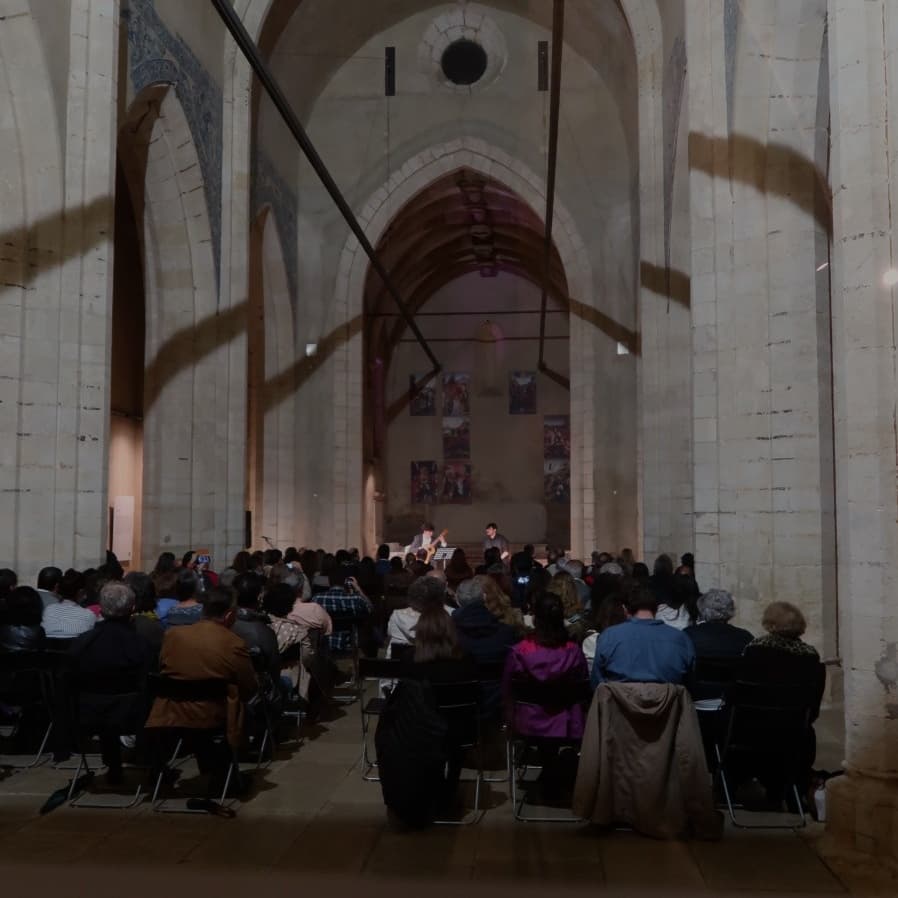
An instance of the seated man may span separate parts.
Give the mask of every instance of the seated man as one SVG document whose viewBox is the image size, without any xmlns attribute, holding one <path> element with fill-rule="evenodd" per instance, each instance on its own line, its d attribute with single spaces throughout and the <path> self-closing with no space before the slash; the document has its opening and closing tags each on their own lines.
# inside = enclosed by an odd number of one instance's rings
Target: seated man
<svg viewBox="0 0 898 898">
<path fill-rule="evenodd" d="M 45 605 L 41 623 L 48 638 L 62 639 L 71 639 L 93 629 L 98 619 L 93 612 L 79 604 L 78 599 L 84 585 L 83 577 L 75 571 L 66 573 L 59 585 L 59 600 L 53 604 Z"/>
<path fill-rule="evenodd" d="M 337 565 L 330 570 L 329 575 L 330 586 L 328 590 L 313 596 L 311 600 L 321 606 L 332 619 L 336 618 L 345 623 L 354 623 L 361 629 L 370 619 L 373 609 L 372 604 L 362 590 L 354 576 L 347 576 L 347 567 Z M 332 631 L 328 637 L 329 649 L 335 653 L 344 653 L 351 648 L 351 631 L 340 628 Z M 370 634 L 359 633 L 360 646 L 370 639 Z"/>
<path fill-rule="evenodd" d="M 214 700 L 191 702 L 183 702 L 163 697 L 155 698 L 146 725 L 147 729 L 166 727 L 203 730 L 225 728 L 229 745 L 237 747 L 241 738 L 244 715 L 244 704 L 257 692 L 257 680 L 245 641 L 230 630 L 237 617 L 231 590 L 214 588 L 203 596 L 203 617 L 195 625 L 172 628 L 166 632 L 160 656 L 160 674 L 180 680 L 220 679 L 229 682 L 228 695 L 226 702 Z M 228 753 L 210 741 L 198 740 L 194 748 L 200 770 L 205 773 L 221 774 L 228 764 Z"/>
<path fill-rule="evenodd" d="M 644 682 L 684 684 L 691 673 L 695 662 L 695 651 L 691 640 L 680 631 L 655 618 L 658 602 L 648 589 L 641 588 L 633 591 L 627 601 L 628 621 L 605 629 L 598 639 L 592 673 L 592 682 L 594 687 L 604 680 L 623 682 Z"/>
<path fill-rule="evenodd" d="M 69 648 L 67 656 L 68 667 L 74 674 L 116 683 L 124 689 L 133 688 L 140 697 L 90 693 L 90 686 L 86 685 L 87 694 L 79 701 L 79 716 L 84 729 L 99 731 L 103 761 L 108 767 L 108 778 L 112 783 L 121 780 L 121 744 L 118 736 L 139 733 L 146 715 L 145 680 L 153 655 L 152 648 L 130 623 L 136 602 L 134 592 L 123 583 L 109 582 L 100 590 L 101 621 L 89 632 L 78 637 Z"/>
<path fill-rule="evenodd" d="M 40 595 L 44 607 L 56 604 L 59 600 L 59 585 L 63 577 L 63 573 L 58 567 L 52 566 L 42 568 L 38 575 L 37 582 L 37 591 Z"/>
</svg>

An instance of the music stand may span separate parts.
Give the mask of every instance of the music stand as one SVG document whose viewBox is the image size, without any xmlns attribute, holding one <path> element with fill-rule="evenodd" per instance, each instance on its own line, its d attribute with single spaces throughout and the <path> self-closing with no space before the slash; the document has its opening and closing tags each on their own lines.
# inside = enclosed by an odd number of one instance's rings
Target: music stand
<svg viewBox="0 0 898 898">
<path fill-rule="evenodd" d="M 432 561 L 434 563 L 441 562 L 444 566 L 447 561 L 451 560 L 452 555 L 455 551 L 455 547 L 448 547 L 444 546 L 439 548 L 438 548 L 434 554 Z"/>
</svg>

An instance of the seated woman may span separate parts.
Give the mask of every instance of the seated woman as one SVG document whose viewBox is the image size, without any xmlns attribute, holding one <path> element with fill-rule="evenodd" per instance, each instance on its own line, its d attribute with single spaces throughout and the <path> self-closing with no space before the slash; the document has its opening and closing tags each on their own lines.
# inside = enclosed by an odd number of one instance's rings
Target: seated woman
<svg viewBox="0 0 898 898">
<path fill-rule="evenodd" d="M 426 609 L 433 606 L 443 609 L 448 616 L 454 610 L 446 604 L 446 584 L 438 579 L 430 577 L 420 577 L 413 582 L 408 591 L 408 607 L 396 609 L 392 613 L 387 624 L 388 647 L 387 656 L 393 658 L 394 646 L 410 646 L 415 643 L 416 629 L 419 618 Z"/>
<path fill-rule="evenodd" d="M 462 765 L 464 737 L 459 730 L 460 721 L 444 715 L 439 708 L 439 685 L 474 680 L 477 667 L 461 652 L 452 620 L 437 602 L 424 607 L 416 622 L 414 660 L 407 665 L 406 674 L 390 695 L 387 707 L 378 720 L 375 741 L 384 803 L 394 817 L 404 826 L 421 827 L 430 823 L 451 803 L 456 792 Z"/>
<path fill-rule="evenodd" d="M 164 619 L 164 624 L 167 629 L 172 627 L 190 625 L 196 623 L 203 618 L 203 607 L 198 599 L 201 582 L 199 576 L 191 569 L 182 569 L 178 574 L 175 589 L 177 603 L 169 609 Z"/>
<path fill-rule="evenodd" d="M 798 697 L 803 699 L 809 711 L 809 725 L 796 760 L 798 767 L 794 777 L 801 796 L 806 794 L 810 781 L 811 771 L 816 755 L 816 737 L 812 723 L 818 718 L 825 685 L 826 671 L 815 648 L 801 639 L 806 629 L 806 621 L 800 609 L 790 603 L 779 601 L 766 606 L 761 622 L 766 634 L 753 640 L 746 647 L 736 675 L 739 681 L 758 684 L 775 701 L 780 696 Z M 767 789 L 769 798 L 776 802 L 782 799 L 787 785 L 781 771 L 762 770 L 759 777 Z"/>
<path fill-rule="evenodd" d="M 471 579 L 474 575 L 473 569 L 469 565 L 464 552 L 461 548 L 456 548 L 453 553 L 451 558 L 445 569 L 445 573 L 447 584 L 450 590 L 456 591 L 461 582 Z"/>
<path fill-rule="evenodd" d="M 582 643 L 587 631 L 587 623 L 583 606 L 573 577 L 566 571 L 560 571 L 552 577 L 547 590 L 561 598 L 564 615 L 564 623 L 568 636 L 578 644 Z"/>
<path fill-rule="evenodd" d="M 536 599 L 534 611 L 534 632 L 512 648 L 507 660 L 503 680 L 503 692 L 508 710 L 512 708 L 512 684 L 516 681 L 535 681 L 539 683 L 577 683 L 589 680 L 589 671 L 581 647 L 570 639 L 565 628 L 562 601 L 556 594 L 549 592 Z M 580 703 L 556 709 L 532 705 L 521 705 L 514 709 L 514 729 L 523 735 L 552 738 L 577 739 L 582 738 L 585 720 L 585 710 Z"/>
<path fill-rule="evenodd" d="M 507 660 L 503 680 L 503 692 L 507 716 L 518 734 L 538 740 L 541 770 L 539 781 L 546 801 L 562 797 L 573 784 L 574 771 L 559 764 L 560 740 L 579 740 L 583 737 L 586 715 L 584 704 L 578 700 L 551 705 L 539 704 L 513 704 L 514 684 L 518 681 L 576 686 L 588 682 L 589 672 L 585 657 L 579 645 L 570 638 L 565 626 L 562 598 L 548 591 L 537 598 L 534 604 L 534 633 L 514 646 Z"/>
<path fill-rule="evenodd" d="M 727 683 L 732 681 L 735 674 L 737 663 L 747 645 L 752 642 L 753 636 L 750 632 L 728 623 L 735 613 L 733 597 L 729 592 L 719 589 L 711 589 L 697 600 L 698 622 L 688 627 L 683 631 L 692 641 L 696 654 L 696 676 L 692 693 L 695 700 L 718 700 L 723 698 Z"/>
<path fill-rule="evenodd" d="M 484 605 L 495 618 L 504 624 L 513 628 L 519 637 L 523 635 L 526 630 L 523 613 L 520 609 L 513 607 L 510 597 L 502 591 L 494 578 L 488 575 L 477 575 L 474 579 L 482 589 Z"/>
</svg>

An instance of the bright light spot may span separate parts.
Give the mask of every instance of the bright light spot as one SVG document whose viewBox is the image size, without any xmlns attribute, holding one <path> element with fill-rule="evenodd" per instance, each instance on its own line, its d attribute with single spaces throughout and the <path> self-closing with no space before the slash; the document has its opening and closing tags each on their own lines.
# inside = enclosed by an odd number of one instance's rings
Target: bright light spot
<svg viewBox="0 0 898 898">
<path fill-rule="evenodd" d="M 898 284 L 898 270 L 891 268 L 886 271 L 883 276 L 883 282 L 885 286 L 892 287 Z"/>
<path fill-rule="evenodd" d="M 313 356 L 317 351 L 317 343 L 307 343 L 305 347 L 305 353 L 307 357 Z"/>
<path fill-rule="evenodd" d="M 629 349 L 623 342 L 617 342 L 617 355 L 627 355 L 631 353 Z"/>
<path fill-rule="evenodd" d="M 818 272 L 819 272 L 825 269 L 829 266 L 829 262 L 825 262 L 818 266 L 816 270 Z"/>
</svg>

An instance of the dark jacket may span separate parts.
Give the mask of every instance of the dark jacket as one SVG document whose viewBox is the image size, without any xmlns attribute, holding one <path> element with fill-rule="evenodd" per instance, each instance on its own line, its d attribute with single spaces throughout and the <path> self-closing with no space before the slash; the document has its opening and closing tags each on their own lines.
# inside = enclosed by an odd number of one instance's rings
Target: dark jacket
<svg viewBox="0 0 898 898">
<path fill-rule="evenodd" d="M 251 652 L 260 656 L 261 660 L 261 667 L 275 675 L 278 673 L 280 660 L 276 635 L 270 625 L 268 616 L 245 608 L 239 608 L 236 619 L 231 631 L 242 638 Z"/>
<path fill-rule="evenodd" d="M 36 651 L 41 649 L 45 635 L 42 626 L 3 624 L 0 628 L 0 651 L 10 652 L 21 651 Z"/>
<path fill-rule="evenodd" d="M 490 664 L 503 665 L 511 649 L 518 641 L 518 636 L 514 628 L 500 621 L 492 615 L 483 603 L 478 601 L 467 605 L 455 611 L 452 616 L 455 624 L 459 644 L 466 655 L 480 664 Z M 483 714 L 488 717 L 497 715 L 501 708 L 501 676 L 494 681 L 482 681 L 482 693 L 481 697 Z"/>
<path fill-rule="evenodd" d="M 95 686 L 85 685 L 86 693 L 81 695 L 78 705 L 79 714 L 82 724 L 97 732 L 104 728 L 120 733 L 135 733 L 141 731 L 148 709 L 146 686 L 146 675 L 151 665 L 153 652 L 146 640 L 138 634 L 130 620 L 102 620 L 91 630 L 75 639 L 66 654 L 66 667 L 76 678 L 86 678 L 87 683 L 100 684 L 99 691 Z M 138 697 L 103 693 L 110 691 L 101 684 L 114 684 L 115 688 L 140 693 Z"/>
<path fill-rule="evenodd" d="M 742 655 L 746 647 L 754 638 L 750 632 L 722 621 L 713 621 L 705 623 L 697 624 L 685 628 L 684 632 L 693 642 L 697 658 L 734 658 Z"/>
</svg>

